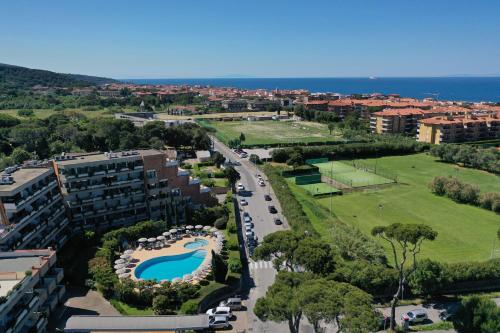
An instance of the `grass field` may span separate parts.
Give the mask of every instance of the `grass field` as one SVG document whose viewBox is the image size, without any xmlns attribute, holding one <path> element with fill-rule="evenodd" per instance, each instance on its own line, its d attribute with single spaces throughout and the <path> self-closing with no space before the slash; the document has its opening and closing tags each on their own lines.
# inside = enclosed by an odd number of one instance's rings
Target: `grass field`
<svg viewBox="0 0 500 333">
<path fill-rule="evenodd" d="M 395 182 L 392 180 L 373 173 L 357 169 L 353 166 L 343 162 L 334 161 L 332 162 L 328 162 L 315 164 L 319 169 L 322 174 L 346 185 L 353 187 L 360 187 L 385 184 Z"/>
<path fill-rule="evenodd" d="M 330 136 L 327 125 L 318 123 L 308 122 L 282 121 L 271 121 L 247 121 L 207 122 L 207 124 L 217 130 L 216 136 L 222 141 L 226 143 L 230 140 L 235 138 L 239 138 L 240 133 L 244 133 L 246 139 L 244 143 L 248 145 L 255 144 L 266 144 L 306 142 L 316 142 L 333 141 L 341 139 L 340 132 L 333 132 Z"/>
<path fill-rule="evenodd" d="M 313 183 L 315 184 L 295 185 L 305 190 L 312 195 L 322 195 L 334 193 L 339 193 L 342 191 L 324 183 Z"/>
<path fill-rule="evenodd" d="M 496 239 L 496 232 L 500 226 L 498 214 L 478 207 L 456 203 L 447 198 L 435 196 L 426 186 L 435 175 L 454 176 L 465 182 L 477 184 L 483 192 L 493 191 L 500 192 L 500 182 L 497 176 L 481 171 L 463 168 L 439 162 L 429 155 L 417 154 L 418 155 L 386 157 L 377 159 L 377 164 L 389 170 L 394 170 L 398 175 L 398 184 L 382 189 L 357 192 L 331 198 L 313 198 L 293 183 L 291 187 L 317 230 L 324 238 L 328 240 L 335 224 L 341 222 L 354 225 L 368 235 L 374 226 L 395 223 L 421 223 L 429 225 L 439 233 L 435 242 L 426 242 L 422 247 L 422 256 L 445 262 L 478 261 L 490 259 L 493 243 L 497 242 L 496 247 L 500 249 L 500 244 Z M 332 200 L 333 216 L 329 216 L 330 200 Z M 375 159 L 366 159 L 364 163 L 375 163 Z M 380 242 L 390 251 L 385 242 Z"/>
</svg>

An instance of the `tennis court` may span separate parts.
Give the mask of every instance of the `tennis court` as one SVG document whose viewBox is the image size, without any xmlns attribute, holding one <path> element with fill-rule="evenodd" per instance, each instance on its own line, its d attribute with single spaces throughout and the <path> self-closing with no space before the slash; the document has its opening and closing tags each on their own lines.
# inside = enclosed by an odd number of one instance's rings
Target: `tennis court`
<svg viewBox="0 0 500 333">
<path fill-rule="evenodd" d="M 393 183 L 393 179 L 386 178 L 380 175 L 360 169 L 358 169 L 353 166 L 343 162 L 335 161 L 331 162 L 319 163 L 313 165 L 318 166 L 320 173 L 337 181 L 351 187 L 360 187 Z"/>
</svg>

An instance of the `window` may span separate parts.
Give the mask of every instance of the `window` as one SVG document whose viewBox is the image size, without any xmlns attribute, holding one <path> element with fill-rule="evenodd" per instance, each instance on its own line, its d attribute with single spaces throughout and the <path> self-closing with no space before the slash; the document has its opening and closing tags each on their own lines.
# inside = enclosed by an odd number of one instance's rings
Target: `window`
<svg viewBox="0 0 500 333">
<path fill-rule="evenodd" d="M 156 178 L 156 170 L 148 170 L 146 174 L 148 179 L 152 179 Z"/>
</svg>

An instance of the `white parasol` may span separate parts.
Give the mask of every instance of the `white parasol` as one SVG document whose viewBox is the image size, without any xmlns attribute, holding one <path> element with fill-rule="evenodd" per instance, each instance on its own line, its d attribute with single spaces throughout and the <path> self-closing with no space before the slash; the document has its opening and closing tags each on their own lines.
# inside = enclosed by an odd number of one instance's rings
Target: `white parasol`
<svg viewBox="0 0 500 333">
<path fill-rule="evenodd" d="M 147 238 L 141 238 L 137 241 L 140 243 L 144 243 L 147 242 Z"/>
<path fill-rule="evenodd" d="M 115 259 L 115 264 L 124 264 L 126 261 L 123 259 L 117 259 L 116 261 Z"/>
<path fill-rule="evenodd" d="M 125 253 L 123 254 L 130 255 L 134 252 L 132 249 L 129 249 L 123 252 Z"/>
<path fill-rule="evenodd" d="M 130 277 L 130 273 L 123 273 L 119 275 L 120 280 L 121 279 L 125 279 Z"/>
<path fill-rule="evenodd" d="M 150 243 L 156 242 L 156 238 L 149 238 L 147 241 Z"/>
<path fill-rule="evenodd" d="M 196 225 L 195 228 L 197 229 L 201 229 L 204 227 L 201 225 Z"/>
</svg>

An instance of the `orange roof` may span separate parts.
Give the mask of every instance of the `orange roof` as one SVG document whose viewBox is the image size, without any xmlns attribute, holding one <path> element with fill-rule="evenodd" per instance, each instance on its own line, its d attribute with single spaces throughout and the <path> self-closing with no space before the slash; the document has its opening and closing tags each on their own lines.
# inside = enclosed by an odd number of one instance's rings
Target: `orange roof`
<svg viewBox="0 0 500 333">
<path fill-rule="evenodd" d="M 447 117 L 434 117 L 420 120 L 420 124 L 433 125 L 437 125 L 460 124 L 477 123 L 488 122 L 499 122 L 500 124 L 500 119 L 491 117 L 473 117 L 475 118 L 467 117 L 457 117 L 453 118 Z"/>
<path fill-rule="evenodd" d="M 420 115 L 428 113 L 433 113 L 429 111 L 431 110 L 426 110 L 415 108 L 410 108 L 392 109 L 388 108 L 390 109 L 385 109 L 382 111 L 373 113 L 373 115 L 378 116 L 405 116 L 416 115 Z"/>
<path fill-rule="evenodd" d="M 308 102 L 304 104 L 308 105 L 324 105 L 329 104 L 329 101 L 325 100 L 313 100 Z"/>
</svg>

